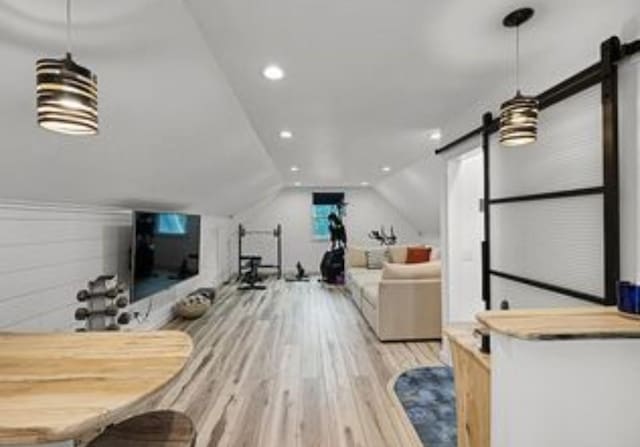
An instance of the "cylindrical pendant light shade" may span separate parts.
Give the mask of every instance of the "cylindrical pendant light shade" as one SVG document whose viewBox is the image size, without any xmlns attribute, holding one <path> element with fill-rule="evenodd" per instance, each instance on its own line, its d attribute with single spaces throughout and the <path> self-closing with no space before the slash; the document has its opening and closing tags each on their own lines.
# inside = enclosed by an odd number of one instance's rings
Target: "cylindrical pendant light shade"
<svg viewBox="0 0 640 447">
<path fill-rule="evenodd" d="M 525 96 L 518 92 L 515 97 L 502 104 L 500 115 L 500 128 L 499 132 L 501 145 L 510 147 L 521 146 L 535 142 L 537 138 L 539 106 L 538 100 L 533 97 Z"/>
<path fill-rule="evenodd" d="M 94 135 L 98 133 L 98 114 L 97 109 L 98 101 L 97 78 L 90 70 L 75 63 L 68 52 L 65 59 L 55 59 L 47 58 L 38 60 L 36 64 L 37 90 L 37 105 L 38 123 L 42 128 L 61 133 L 75 135 Z"/>
</svg>

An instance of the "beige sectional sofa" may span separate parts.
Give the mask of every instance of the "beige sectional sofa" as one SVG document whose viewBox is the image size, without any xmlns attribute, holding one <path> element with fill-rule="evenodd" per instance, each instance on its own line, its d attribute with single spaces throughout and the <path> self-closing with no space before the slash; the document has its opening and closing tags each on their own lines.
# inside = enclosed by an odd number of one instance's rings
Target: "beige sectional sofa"
<svg viewBox="0 0 640 447">
<path fill-rule="evenodd" d="M 352 247 L 348 249 L 346 259 L 346 285 L 355 304 L 378 337 L 381 341 L 424 339 L 441 339 L 441 268 L 439 258 L 428 263 L 414 264 L 403 264 L 406 257 L 406 246 L 393 246 L 385 254 L 387 260 L 380 269 L 368 269 L 366 252 L 371 249 Z"/>
</svg>

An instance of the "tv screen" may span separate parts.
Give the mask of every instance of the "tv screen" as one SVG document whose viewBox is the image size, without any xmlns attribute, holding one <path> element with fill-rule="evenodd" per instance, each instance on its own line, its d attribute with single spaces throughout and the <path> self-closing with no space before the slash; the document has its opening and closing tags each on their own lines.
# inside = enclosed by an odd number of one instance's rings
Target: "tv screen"
<svg viewBox="0 0 640 447">
<path fill-rule="evenodd" d="M 134 228 L 132 254 L 132 279 L 131 301 L 134 302 L 169 288 L 198 274 L 199 270 L 200 238 L 200 216 L 175 213 L 164 213 L 134 212 Z"/>
<path fill-rule="evenodd" d="M 157 214 L 156 225 L 156 234 L 169 235 L 183 235 L 187 234 L 187 228 L 188 216 L 183 214 L 173 213 L 161 213 Z"/>
</svg>

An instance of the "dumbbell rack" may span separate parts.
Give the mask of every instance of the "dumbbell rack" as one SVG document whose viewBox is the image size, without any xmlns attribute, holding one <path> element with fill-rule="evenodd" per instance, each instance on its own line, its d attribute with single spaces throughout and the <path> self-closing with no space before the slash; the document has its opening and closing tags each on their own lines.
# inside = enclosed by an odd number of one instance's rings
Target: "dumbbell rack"
<svg viewBox="0 0 640 447">
<path fill-rule="evenodd" d="M 120 330 L 121 325 L 127 325 L 131 320 L 131 314 L 125 310 L 129 303 L 128 299 L 124 293 L 125 289 L 122 283 L 118 282 L 117 276 L 113 275 L 101 275 L 94 280 L 88 282 L 87 289 L 80 290 L 77 294 L 77 300 L 85 305 L 76 309 L 75 314 L 76 321 L 85 321 L 85 326 L 76 330 L 80 332 L 89 331 L 103 331 L 107 330 L 114 331 Z"/>
</svg>

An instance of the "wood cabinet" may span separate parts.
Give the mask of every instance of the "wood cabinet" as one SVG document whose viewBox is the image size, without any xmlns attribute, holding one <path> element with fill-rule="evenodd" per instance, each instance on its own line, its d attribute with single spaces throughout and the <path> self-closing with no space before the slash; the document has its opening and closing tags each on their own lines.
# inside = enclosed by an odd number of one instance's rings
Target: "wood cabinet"
<svg viewBox="0 0 640 447">
<path fill-rule="evenodd" d="M 638 374 L 640 370 L 640 322 L 622 315 L 613 307 L 589 307 L 566 309 L 529 309 L 484 312 L 477 315 L 478 321 L 490 329 L 492 350 L 491 405 L 491 439 L 492 447 L 542 447 L 593 446 L 640 447 L 640 424 Z"/>
<path fill-rule="evenodd" d="M 473 337 L 473 327 L 469 325 L 448 328 L 445 332 L 449 340 L 453 359 L 457 405 L 458 437 L 458 447 L 490 447 L 490 437 L 491 425 L 490 416 L 491 374 L 490 357 L 480 352 L 475 345 Z"/>
</svg>

